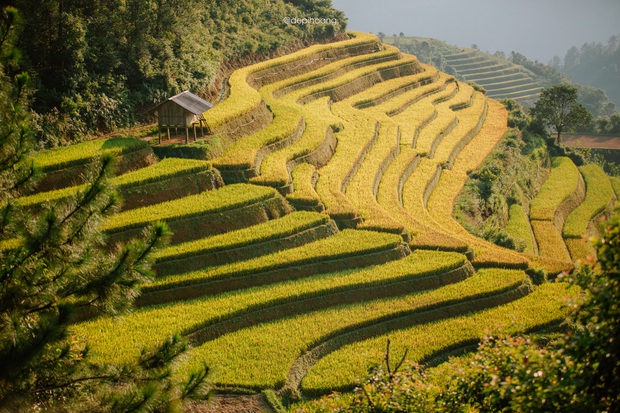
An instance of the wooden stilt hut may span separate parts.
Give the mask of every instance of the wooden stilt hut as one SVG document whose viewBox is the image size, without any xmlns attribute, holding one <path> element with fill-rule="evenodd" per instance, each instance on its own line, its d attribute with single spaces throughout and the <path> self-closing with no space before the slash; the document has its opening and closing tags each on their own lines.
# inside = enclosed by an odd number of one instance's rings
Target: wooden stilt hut
<svg viewBox="0 0 620 413">
<path fill-rule="evenodd" d="M 167 139 L 170 139 L 170 128 L 174 128 L 176 132 L 180 128 L 185 128 L 185 143 L 189 143 L 189 129 L 192 128 L 193 132 L 194 142 L 197 138 L 196 126 L 200 128 L 202 137 L 204 134 L 204 128 L 208 126 L 203 114 L 214 106 L 210 103 L 188 91 L 185 91 L 171 97 L 166 101 L 158 105 L 154 110 L 157 111 L 158 119 L 159 140 L 161 143 L 161 138 L 162 130 L 165 129 Z"/>
</svg>

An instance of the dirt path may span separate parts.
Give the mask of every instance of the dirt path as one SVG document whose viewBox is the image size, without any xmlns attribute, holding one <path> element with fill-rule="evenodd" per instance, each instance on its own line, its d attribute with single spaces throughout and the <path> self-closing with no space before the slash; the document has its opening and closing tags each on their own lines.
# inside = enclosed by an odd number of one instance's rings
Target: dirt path
<svg viewBox="0 0 620 413">
<path fill-rule="evenodd" d="M 250 395 L 241 395 L 219 394 L 212 397 L 212 399 L 207 403 L 194 404 L 191 408 L 187 410 L 187 413 L 273 413 L 273 411 L 266 401 L 262 394 Z"/>
<path fill-rule="evenodd" d="M 616 149 L 620 149 L 620 136 L 589 135 L 581 134 L 564 134 L 562 137 L 562 144 L 573 147 L 588 148 Z"/>
</svg>

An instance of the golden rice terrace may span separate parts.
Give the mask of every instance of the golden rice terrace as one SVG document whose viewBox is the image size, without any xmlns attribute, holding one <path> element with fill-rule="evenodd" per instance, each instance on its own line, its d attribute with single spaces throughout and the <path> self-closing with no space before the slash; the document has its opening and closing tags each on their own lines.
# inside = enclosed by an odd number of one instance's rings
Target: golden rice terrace
<svg viewBox="0 0 620 413">
<path fill-rule="evenodd" d="M 130 203 L 103 225 L 111 242 L 129 239 L 150 223 L 163 218 L 175 232 L 170 245 L 156 256 L 156 281 L 143 287 L 136 311 L 121 318 L 94 318 L 72 326 L 73 335 L 89 342 L 94 358 L 119 362 L 136 357 L 142 349 L 176 333 L 187 337 L 194 347 L 178 370 L 184 371 L 205 362 L 211 369 L 211 378 L 218 386 L 299 391 L 304 396 L 349 389 L 371 364 L 379 363 L 388 337 L 397 355 L 407 346 L 413 359 L 424 362 L 470 346 L 489 329 L 499 326 L 510 332 L 534 331 L 557 323 L 563 318 L 562 299 L 569 292 L 562 283 L 533 284 L 529 276 L 542 267 L 552 276 L 572 267 L 573 261 L 590 253 L 582 236 L 592 230 L 592 222 L 616 200 L 609 179 L 595 167 L 577 168 L 568 158 L 558 158 L 530 210 L 511 209 L 507 229 L 528 240 L 528 254 L 505 249 L 471 235 L 452 217 L 453 205 L 470 172 L 477 168 L 507 131 L 507 112 L 501 104 L 391 46 L 382 45 L 375 36 L 353 32 L 349 40 L 313 47 L 237 70 L 230 78 L 230 95 L 205 114 L 211 130 L 227 139 L 222 155 L 211 161 L 156 159 L 148 146 L 111 143 L 87 150 L 61 149 L 39 157 L 49 174 L 77 173 L 91 157 L 109 148 L 119 155 L 119 190 Z M 76 189 L 60 189 L 72 180 L 51 179 L 23 205 L 57 201 Z"/>
</svg>

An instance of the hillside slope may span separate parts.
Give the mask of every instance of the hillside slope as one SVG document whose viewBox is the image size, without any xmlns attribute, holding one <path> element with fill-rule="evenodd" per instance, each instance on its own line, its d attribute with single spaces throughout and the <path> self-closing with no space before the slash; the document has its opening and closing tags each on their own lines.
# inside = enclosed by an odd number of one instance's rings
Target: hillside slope
<svg viewBox="0 0 620 413">
<path fill-rule="evenodd" d="M 336 40 L 347 25 L 345 16 L 331 7 L 331 2 L 302 2 L 290 0 L 257 0 L 227 1 L 169 0 L 146 2 L 142 0 L 77 2 L 22 0 L 9 0 L 8 4 L 22 11 L 19 31 L 20 69 L 30 72 L 36 92 L 33 103 L 35 127 L 40 142 L 50 146 L 58 145 L 59 140 L 80 140 L 93 133 L 109 132 L 141 120 L 156 103 L 185 89 L 217 101 L 222 82 L 234 68 L 315 43 Z M 324 24 L 286 24 L 285 18 L 324 18 Z"/>
<path fill-rule="evenodd" d="M 437 65 L 443 70 L 455 76 L 460 80 L 477 84 L 481 86 L 487 91 L 487 95 L 495 99 L 511 98 L 524 105 L 531 106 L 538 96 L 543 84 L 535 74 L 525 68 L 499 56 L 484 53 L 476 49 L 451 46 L 438 40 L 413 37 L 385 37 L 386 43 L 393 44 L 403 50 L 420 56 L 423 61 Z"/>
<path fill-rule="evenodd" d="M 145 144 L 125 144 L 120 154 L 134 166 L 117 179 L 132 187 L 148 184 L 160 189 L 188 185 L 194 192 L 171 191 L 164 201 L 156 191 L 143 191 L 143 200 L 110 217 L 103 226 L 111 242 L 129 239 L 151 222 L 164 219 L 175 232 L 170 246 L 156 255 L 156 281 L 143 285 L 138 310 L 121 318 L 88 319 L 71 327 L 77 340 L 88 341 L 94 359 L 124 363 L 140 354 L 140 349 L 175 333 L 185 336 L 194 347 L 176 373 L 188 372 L 205 362 L 211 369 L 211 380 L 221 388 L 274 389 L 291 396 L 350 389 L 356 376 L 378 361 L 389 335 L 397 349 L 407 347 L 416 338 L 415 360 L 421 361 L 471 347 L 486 330 L 509 324 L 508 332 L 530 331 L 557 324 L 565 316 L 561 304 L 565 289 L 533 284 L 546 281 L 537 270 L 542 268 L 551 276 L 572 268 L 572 260 L 586 249 L 564 241 L 562 228 L 566 220 L 574 228 L 584 228 L 615 198 L 608 189 L 602 198 L 587 193 L 584 183 L 601 177 L 600 171 L 580 170 L 567 158 L 557 158 L 547 185 L 537 197 L 536 206 L 521 222 L 532 226 L 538 248 L 524 254 L 494 245 L 471 234 L 453 218 L 454 202 L 471 173 L 479 167 L 507 131 L 507 110 L 472 87 L 367 34 L 353 32 L 347 40 L 313 47 L 237 70 L 230 78 L 230 95 L 205 114 L 212 128 L 232 131 L 228 146 L 211 162 L 155 160 Z M 96 148 L 80 146 L 41 153 L 36 160 L 58 174 L 77 175 L 69 169 L 84 164 L 111 144 Z M 258 110 L 269 110 L 270 121 L 250 131 L 238 126 L 239 119 Z M 19 201 L 24 205 L 56 204 L 63 197 L 52 191 Z M 200 173 L 206 181 L 202 188 L 188 183 Z M 177 164 L 173 175 L 158 164 Z M 56 181 L 71 188 L 77 183 L 67 179 Z M 554 187 L 565 188 L 560 197 L 553 194 Z M 561 246 L 563 256 L 550 253 Z M 579 229 L 565 232 L 572 238 Z"/>
</svg>

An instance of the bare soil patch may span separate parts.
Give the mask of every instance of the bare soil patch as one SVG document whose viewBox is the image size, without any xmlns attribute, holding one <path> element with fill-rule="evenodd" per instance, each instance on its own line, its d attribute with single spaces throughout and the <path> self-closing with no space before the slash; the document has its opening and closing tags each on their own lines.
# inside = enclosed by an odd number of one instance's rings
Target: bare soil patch
<svg viewBox="0 0 620 413">
<path fill-rule="evenodd" d="M 230 395 L 222 394 L 213 396 L 211 400 L 206 403 L 196 403 L 187 410 L 188 413 L 272 413 L 273 411 L 264 398 L 263 394 L 249 395 Z"/>
<path fill-rule="evenodd" d="M 564 134 L 562 137 L 562 144 L 572 147 L 585 148 L 620 149 L 620 136 L 598 135 L 572 134 Z"/>
</svg>

